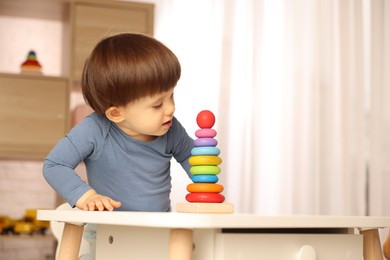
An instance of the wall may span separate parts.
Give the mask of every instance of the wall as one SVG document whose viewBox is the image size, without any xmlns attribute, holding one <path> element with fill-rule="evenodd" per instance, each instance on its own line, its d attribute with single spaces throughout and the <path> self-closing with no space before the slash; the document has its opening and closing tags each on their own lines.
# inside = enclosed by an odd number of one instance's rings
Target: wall
<svg viewBox="0 0 390 260">
<path fill-rule="evenodd" d="M 24 215 L 24 210 L 30 208 L 54 208 L 56 201 L 56 194 L 46 182 L 43 177 L 41 172 L 42 166 L 42 162 L 38 161 L 0 161 L 0 196 L 2 199 L 0 205 L 0 215 L 7 215 L 13 218 L 20 218 Z"/>
<path fill-rule="evenodd" d="M 5 260 L 47 260 L 54 259 L 54 255 L 56 243 L 53 239 L 46 237 L 31 237 L 27 236 L 19 237 L 6 237 L 2 236 L 0 239 L 0 259 Z"/>
<path fill-rule="evenodd" d="M 3 38 L 0 42 L 1 57 L 0 62 L 0 72 L 19 73 L 20 71 L 20 65 L 26 58 L 29 51 L 33 50 L 36 52 L 38 60 L 42 66 L 42 70 L 45 75 L 60 76 L 61 69 L 62 39 L 62 33 L 63 27 L 60 21 L 50 20 L 26 19 L 27 18 L 0 16 L 0 34 Z"/>
</svg>

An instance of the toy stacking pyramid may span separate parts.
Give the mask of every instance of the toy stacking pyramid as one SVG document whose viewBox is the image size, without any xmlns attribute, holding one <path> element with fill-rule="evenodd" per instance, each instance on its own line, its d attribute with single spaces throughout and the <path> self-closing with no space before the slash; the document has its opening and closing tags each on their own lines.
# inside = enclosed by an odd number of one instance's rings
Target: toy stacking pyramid
<svg viewBox="0 0 390 260">
<path fill-rule="evenodd" d="M 217 132 L 212 128 L 215 123 L 215 116 L 211 111 L 203 110 L 198 115 L 196 120 L 198 125 L 200 128 L 194 133 L 197 138 L 194 142 L 194 147 L 191 152 L 191 156 L 188 163 L 192 166 L 190 170 L 193 176 L 192 179 L 193 183 L 189 184 L 187 187 L 188 194 L 186 196 L 186 200 L 190 203 L 179 203 L 177 206 L 177 212 L 216 213 L 233 213 L 233 205 L 229 203 L 224 203 L 225 197 L 221 193 L 224 189 L 224 187 L 216 182 L 219 182 L 218 174 L 220 174 L 221 170 L 219 166 L 223 160 L 219 157 L 220 149 L 216 147 L 218 143 L 216 139 Z"/>
<path fill-rule="evenodd" d="M 26 60 L 21 64 L 21 73 L 24 74 L 38 75 L 42 75 L 42 70 L 41 72 L 42 67 L 39 62 L 38 62 L 36 53 L 34 51 L 30 51 L 27 56 Z"/>
</svg>

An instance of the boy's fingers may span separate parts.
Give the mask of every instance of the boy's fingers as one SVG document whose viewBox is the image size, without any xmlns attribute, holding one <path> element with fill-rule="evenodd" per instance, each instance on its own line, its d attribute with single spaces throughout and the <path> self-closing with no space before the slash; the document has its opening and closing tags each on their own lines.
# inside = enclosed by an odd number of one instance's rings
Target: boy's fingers
<svg viewBox="0 0 390 260">
<path fill-rule="evenodd" d="M 119 201 L 111 200 L 111 203 L 116 205 L 120 205 L 121 203 Z"/>
<path fill-rule="evenodd" d="M 111 204 L 116 208 L 119 208 L 121 206 L 121 202 L 112 200 Z"/>
<path fill-rule="evenodd" d="M 113 209 L 113 206 L 111 204 L 111 200 L 109 199 L 105 199 L 103 200 L 104 208 L 106 209 L 110 211 L 114 210 Z"/>
<path fill-rule="evenodd" d="M 95 203 L 98 210 L 99 211 L 104 211 L 105 207 L 106 207 L 105 202 L 105 200 L 98 200 L 100 201 L 96 201 L 96 203 Z"/>
<path fill-rule="evenodd" d="M 117 208 L 121 206 L 121 202 L 115 201 L 108 197 L 98 196 L 94 195 L 93 198 L 92 197 L 90 201 L 85 202 L 83 206 L 83 210 L 90 211 L 96 211 L 94 210 L 102 211 L 107 210 L 111 211 L 115 208 Z"/>
<path fill-rule="evenodd" d="M 86 210 L 93 211 L 95 210 L 95 202 L 93 201 L 89 202 L 88 202 L 87 208 L 89 208 Z"/>
</svg>

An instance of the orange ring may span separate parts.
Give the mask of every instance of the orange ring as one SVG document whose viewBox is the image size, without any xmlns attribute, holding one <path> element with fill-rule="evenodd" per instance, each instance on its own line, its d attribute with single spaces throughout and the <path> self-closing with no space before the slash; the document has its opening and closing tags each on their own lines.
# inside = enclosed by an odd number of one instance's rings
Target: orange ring
<svg viewBox="0 0 390 260">
<path fill-rule="evenodd" d="M 218 165 L 222 163 L 222 159 L 218 156 L 208 155 L 199 155 L 197 156 L 191 156 L 189 159 L 189 164 L 193 166 L 198 165 Z"/>
<path fill-rule="evenodd" d="M 187 191 L 190 192 L 194 193 L 198 192 L 213 193 L 218 193 L 222 192 L 224 188 L 223 186 L 219 184 L 207 183 L 192 183 L 187 186 Z"/>
</svg>

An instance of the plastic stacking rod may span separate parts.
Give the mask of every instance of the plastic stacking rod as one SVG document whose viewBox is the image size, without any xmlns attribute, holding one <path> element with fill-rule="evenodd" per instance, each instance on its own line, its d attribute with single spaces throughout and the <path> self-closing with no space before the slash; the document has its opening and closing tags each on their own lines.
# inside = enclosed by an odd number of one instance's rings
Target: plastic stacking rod
<svg viewBox="0 0 390 260">
<path fill-rule="evenodd" d="M 190 165 L 194 166 L 199 165 L 218 165 L 222 163 L 222 159 L 220 157 L 216 156 L 202 155 L 198 155 L 200 156 L 194 156 L 190 157 L 188 161 Z"/>
<path fill-rule="evenodd" d="M 200 174 L 211 174 L 216 175 L 220 173 L 221 171 L 220 167 L 212 165 L 202 165 L 200 166 L 192 166 L 190 169 L 191 174 L 195 174 L 193 175 Z"/>
<path fill-rule="evenodd" d="M 205 183 L 192 183 L 187 186 L 187 191 L 190 192 L 194 193 L 199 192 L 218 193 L 222 192 L 224 188 L 223 186 L 219 184 Z"/>
</svg>

